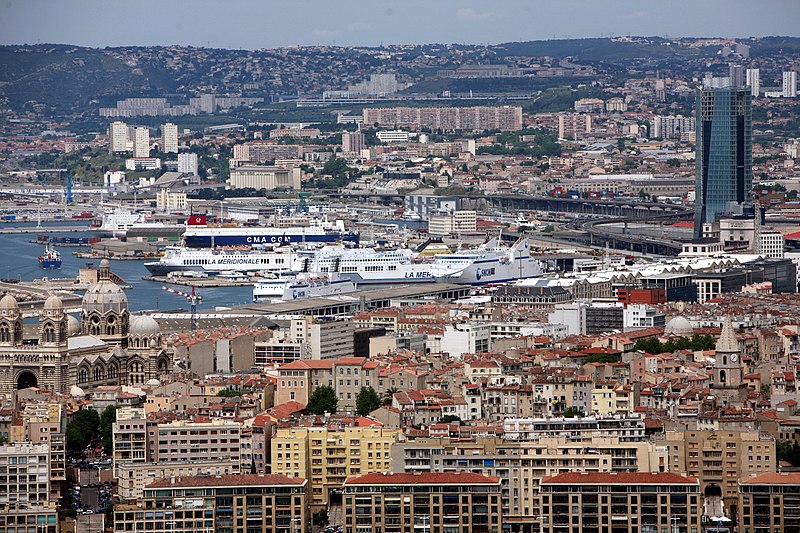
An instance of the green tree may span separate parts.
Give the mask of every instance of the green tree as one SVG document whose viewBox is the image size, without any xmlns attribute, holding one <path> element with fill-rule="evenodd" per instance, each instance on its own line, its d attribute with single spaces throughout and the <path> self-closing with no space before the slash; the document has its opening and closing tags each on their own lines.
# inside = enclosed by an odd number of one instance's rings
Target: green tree
<svg viewBox="0 0 800 533">
<path fill-rule="evenodd" d="M 764 400 L 769 400 L 771 397 L 771 385 L 769 384 L 762 384 L 759 391 L 760 393 L 760 397 Z"/>
<path fill-rule="evenodd" d="M 439 423 L 448 423 L 459 422 L 460 424 L 461 420 L 460 417 L 456 415 L 444 415 L 439 419 Z"/>
<path fill-rule="evenodd" d="M 776 442 L 776 459 L 778 463 L 782 461 L 788 462 L 794 466 L 800 465 L 800 444 L 796 441 L 780 440 Z"/>
<path fill-rule="evenodd" d="M 75 453 L 80 452 L 88 446 L 89 441 L 86 435 L 82 433 L 80 429 L 75 424 L 68 424 L 65 435 L 67 448 L 69 451 Z"/>
<path fill-rule="evenodd" d="M 619 356 L 611 354 L 592 354 L 587 357 L 585 361 L 587 363 L 610 363 L 619 362 L 620 359 Z"/>
<path fill-rule="evenodd" d="M 381 399 L 373 387 L 369 386 L 365 387 L 362 386 L 356 398 L 356 410 L 359 415 L 365 416 L 382 406 Z"/>
<path fill-rule="evenodd" d="M 564 417 L 567 418 L 584 417 L 585 413 L 580 409 L 576 407 L 568 407 L 564 412 Z"/>
<path fill-rule="evenodd" d="M 71 451 L 78 452 L 86 448 L 99 434 L 100 422 L 100 417 L 95 409 L 85 409 L 79 411 L 73 416 L 73 420 L 68 424 L 66 432 L 67 447 Z"/>
<path fill-rule="evenodd" d="M 230 398 L 233 397 L 238 397 L 243 395 L 243 392 L 230 389 L 225 388 L 227 389 L 222 389 L 218 391 L 217 396 L 222 397 Z"/>
<path fill-rule="evenodd" d="M 634 344 L 634 349 L 638 351 L 642 351 L 649 354 L 659 354 L 664 352 L 663 346 L 661 342 L 655 337 L 645 339 L 641 339 Z"/>
<path fill-rule="evenodd" d="M 99 432 L 102 439 L 104 451 L 108 454 L 112 453 L 113 447 L 113 425 L 116 420 L 117 410 L 117 405 L 109 405 L 104 410 L 100 418 Z"/>
<path fill-rule="evenodd" d="M 309 399 L 306 409 L 309 413 L 320 415 L 326 412 L 331 413 L 336 413 L 338 401 L 335 392 L 332 387 L 324 385 L 316 388 Z"/>
</svg>

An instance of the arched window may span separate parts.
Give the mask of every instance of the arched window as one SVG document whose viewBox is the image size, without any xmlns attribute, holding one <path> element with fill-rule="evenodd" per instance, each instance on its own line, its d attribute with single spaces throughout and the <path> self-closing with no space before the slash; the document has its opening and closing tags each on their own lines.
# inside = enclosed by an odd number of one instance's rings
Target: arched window
<svg viewBox="0 0 800 533">
<path fill-rule="evenodd" d="M 67 340 L 67 335 L 66 324 L 62 322 L 59 328 L 59 340 L 63 342 Z"/>
<path fill-rule="evenodd" d="M 727 382 L 727 378 L 726 371 L 724 370 L 720 370 L 720 375 L 719 373 L 721 383 L 725 383 Z"/>
<path fill-rule="evenodd" d="M 11 342 L 11 330 L 7 324 L 2 324 L 4 325 L 0 325 L 0 342 L 6 343 Z"/>
<path fill-rule="evenodd" d="M 87 383 L 88 381 L 88 372 L 85 368 L 81 370 L 79 374 L 79 382 L 82 383 Z"/>
<path fill-rule="evenodd" d="M 15 342 L 21 342 L 22 340 L 22 323 L 23 322 L 19 321 L 15 323 L 14 328 L 14 335 L 12 340 Z"/>
<path fill-rule="evenodd" d="M 102 380 L 102 369 L 98 367 L 97 366 L 94 370 L 94 381 L 97 381 L 95 382 Z"/>
<path fill-rule="evenodd" d="M 53 327 L 50 323 L 44 327 L 43 336 L 43 341 L 46 343 L 50 343 L 55 342 L 55 332 Z"/>
<path fill-rule="evenodd" d="M 108 379 L 111 380 L 115 379 L 117 374 L 116 367 L 112 365 L 107 370 Z"/>
</svg>

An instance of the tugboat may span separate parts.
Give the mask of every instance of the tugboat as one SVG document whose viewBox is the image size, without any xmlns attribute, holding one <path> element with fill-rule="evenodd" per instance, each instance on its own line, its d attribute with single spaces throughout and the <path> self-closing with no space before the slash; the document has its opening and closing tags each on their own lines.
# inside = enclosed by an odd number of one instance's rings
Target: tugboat
<svg viewBox="0 0 800 533">
<path fill-rule="evenodd" d="M 45 249 L 45 253 L 38 257 L 39 266 L 43 269 L 57 269 L 61 267 L 62 263 L 61 255 L 59 251 L 52 249 L 48 245 Z"/>
</svg>

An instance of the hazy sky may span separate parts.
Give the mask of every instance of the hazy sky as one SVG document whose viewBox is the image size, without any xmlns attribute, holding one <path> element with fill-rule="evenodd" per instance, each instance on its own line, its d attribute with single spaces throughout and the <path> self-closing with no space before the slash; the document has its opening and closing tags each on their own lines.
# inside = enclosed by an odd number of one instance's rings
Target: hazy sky
<svg viewBox="0 0 800 533">
<path fill-rule="evenodd" d="M 798 35 L 800 24 L 800 0 L 488 0 L 481 2 L 470 0 L 281 0 L 0 0 L 0 45 L 42 42 L 103 46 L 172 44 L 250 49 L 319 44 L 366 45 L 441 42 L 452 43 L 493 43 L 510 41 L 619 35 L 704 36 L 738 37 L 772 35 Z"/>
</svg>

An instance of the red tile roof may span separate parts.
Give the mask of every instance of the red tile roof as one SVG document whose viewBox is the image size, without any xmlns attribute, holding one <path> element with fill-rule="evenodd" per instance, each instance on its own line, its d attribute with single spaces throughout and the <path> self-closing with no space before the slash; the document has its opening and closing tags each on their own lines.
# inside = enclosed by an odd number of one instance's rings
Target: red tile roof
<svg viewBox="0 0 800 533">
<path fill-rule="evenodd" d="M 769 485 L 784 484 L 800 485 L 800 472 L 782 472 L 780 473 L 775 472 L 771 473 L 767 473 L 756 476 L 752 478 L 746 478 L 741 481 L 742 484 L 765 484 Z"/>
<path fill-rule="evenodd" d="M 500 481 L 499 477 L 467 472 L 450 472 L 446 473 L 373 473 L 348 478 L 344 485 L 418 485 L 422 484 L 439 485 L 455 485 L 474 484 L 499 485 Z"/>
<path fill-rule="evenodd" d="M 614 473 L 598 472 L 571 472 L 560 474 L 542 479 L 541 484 L 566 484 L 570 485 L 581 484 L 615 484 L 619 483 L 624 484 L 693 484 L 697 483 L 696 478 L 671 473 L 625 472 Z"/>
<path fill-rule="evenodd" d="M 307 480 L 303 478 L 294 478 L 279 474 L 228 474 L 219 476 L 189 476 L 179 477 L 174 480 L 168 479 L 159 479 L 152 482 L 147 489 L 161 488 L 184 487 L 218 487 L 241 486 L 261 486 L 284 485 L 303 485 Z"/>
</svg>

